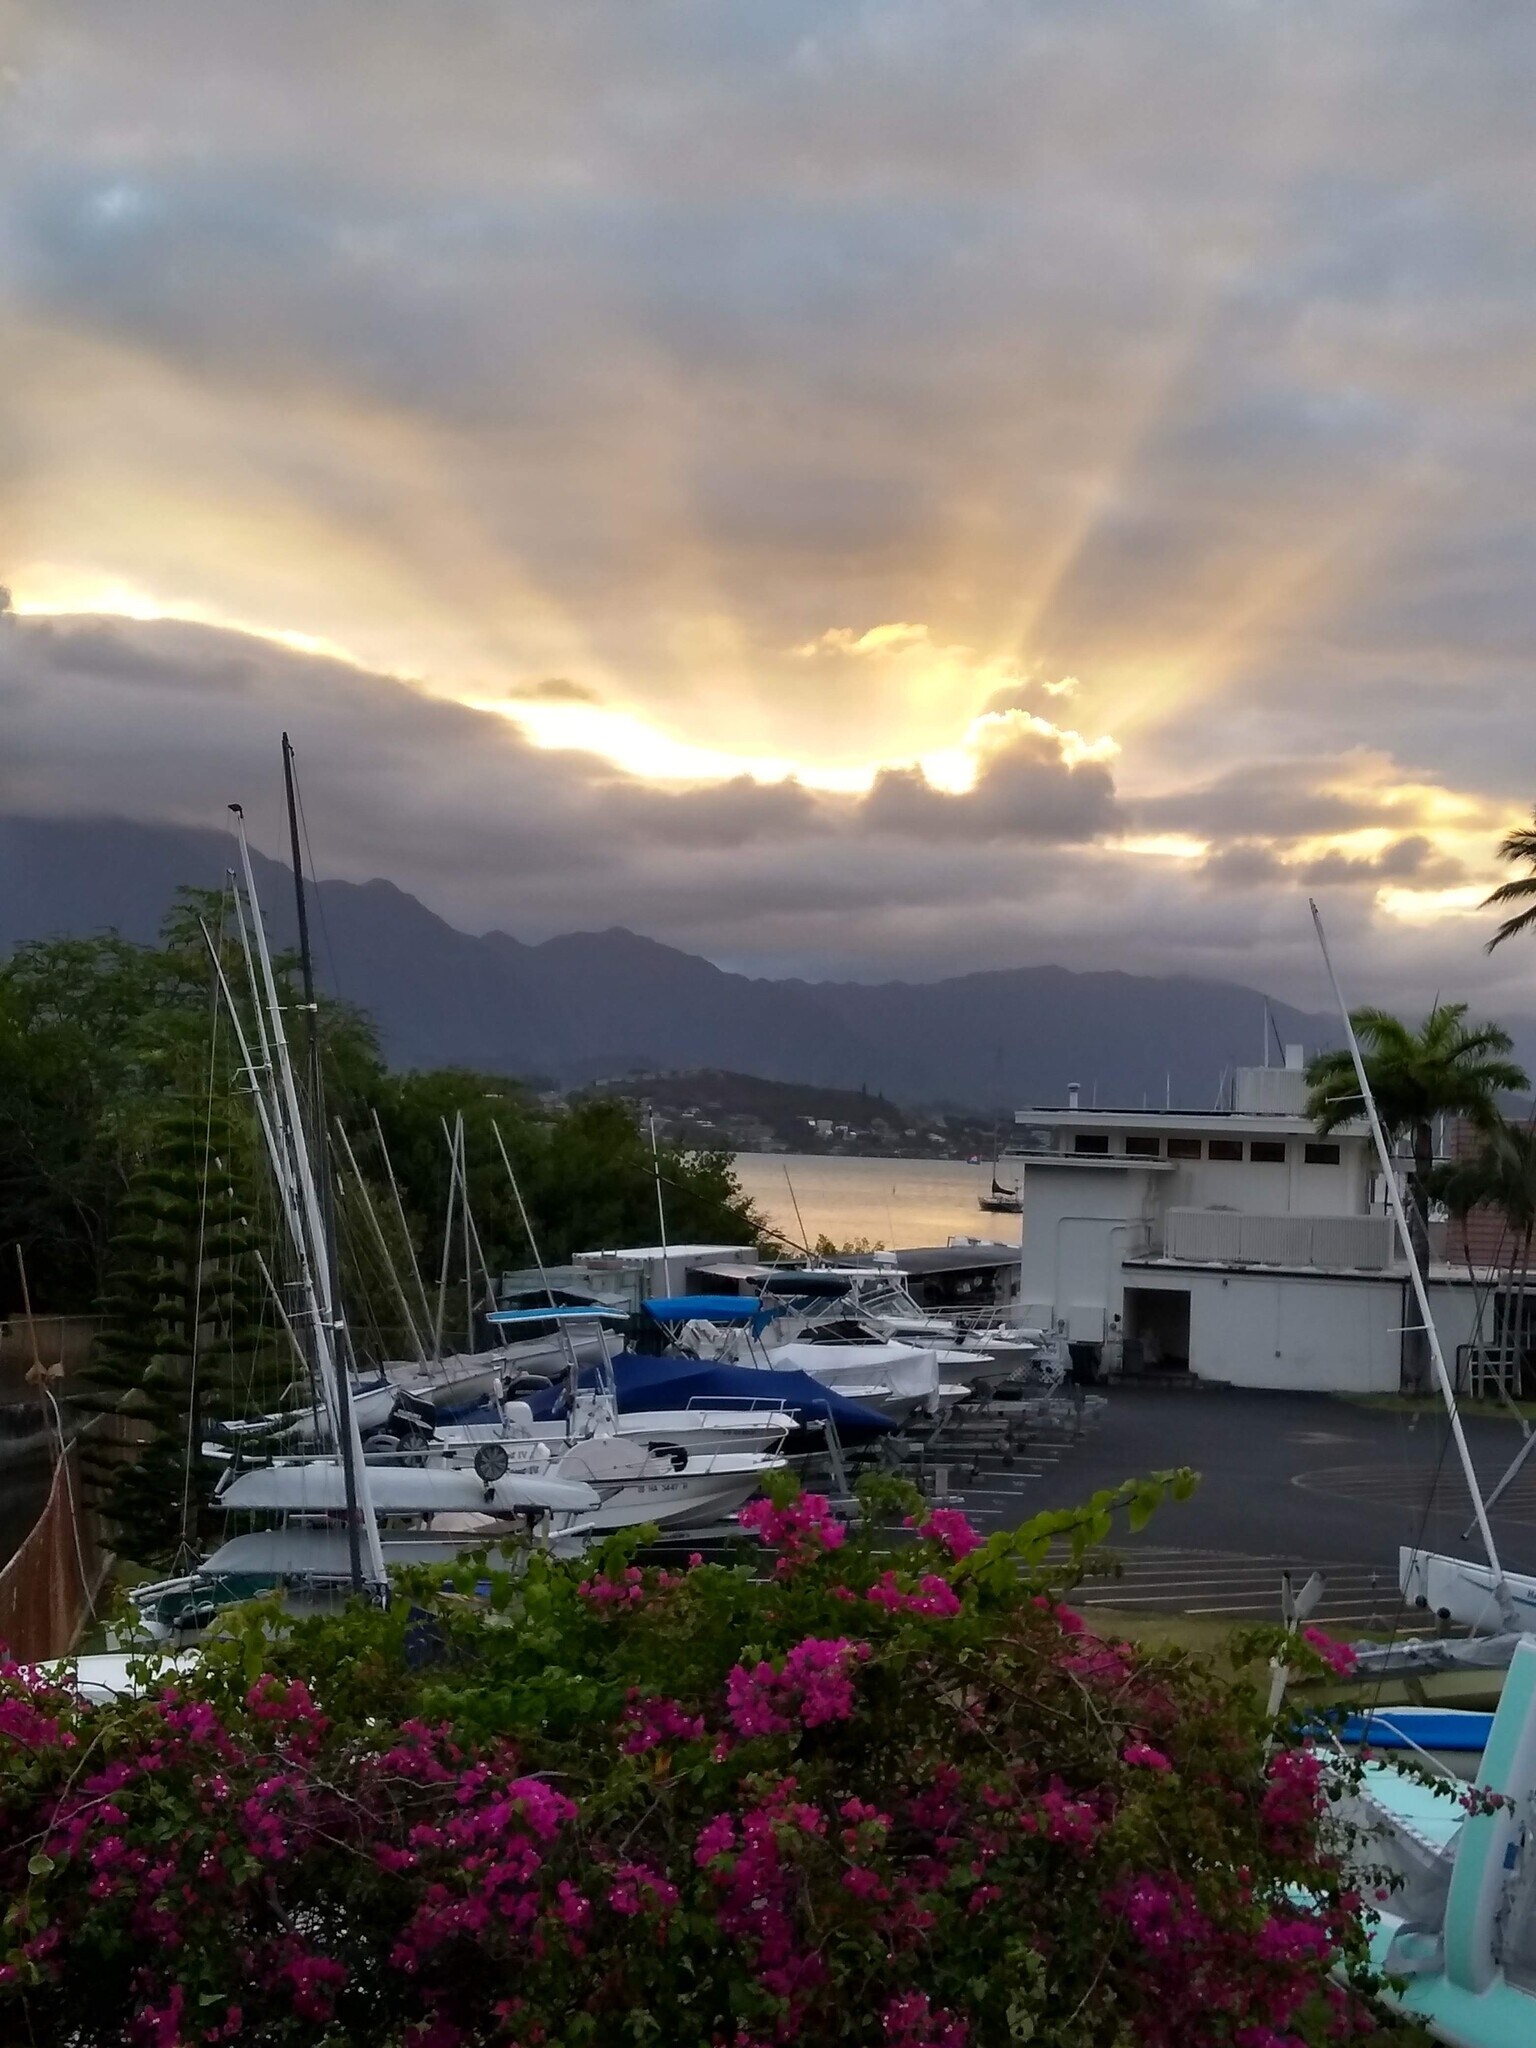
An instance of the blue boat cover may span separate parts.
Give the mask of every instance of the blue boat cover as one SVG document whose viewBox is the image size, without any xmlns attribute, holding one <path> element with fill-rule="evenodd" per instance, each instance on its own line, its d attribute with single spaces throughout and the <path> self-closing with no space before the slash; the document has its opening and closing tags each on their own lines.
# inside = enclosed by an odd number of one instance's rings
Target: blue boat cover
<svg viewBox="0 0 1536 2048">
<path fill-rule="evenodd" d="M 760 1329 L 773 1319 L 773 1312 L 766 1310 L 755 1297 L 716 1295 L 699 1295 L 648 1299 L 641 1304 L 643 1313 L 658 1323 L 680 1323 L 691 1319 L 729 1326 L 752 1326 L 754 1330 Z"/>
<path fill-rule="evenodd" d="M 1494 1717 L 1490 1712 L 1467 1709 L 1408 1707 L 1377 1708 L 1368 1715 L 1349 1713 L 1339 1731 L 1341 1741 L 1352 1745 L 1366 1742 L 1376 1750 L 1403 1749 L 1414 1745 L 1430 1751 L 1481 1753 L 1486 1746 Z"/>
<path fill-rule="evenodd" d="M 893 1421 L 870 1407 L 848 1400 L 801 1371 L 770 1371 L 677 1358 L 653 1358 L 624 1353 L 613 1358 L 612 1367 L 620 1412 L 685 1409 L 691 1406 L 776 1409 L 793 1415 L 803 1427 L 831 1420 L 843 1445 L 857 1444 L 894 1430 Z M 532 1396 L 527 1404 L 536 1420 L 559 1420 L 566 1412 L 565 1387 L 556 1383 Z M 597 1368 L 586 1368 L 580 1382 L 587 1387 L 597 1384 Z"/>
</svg>

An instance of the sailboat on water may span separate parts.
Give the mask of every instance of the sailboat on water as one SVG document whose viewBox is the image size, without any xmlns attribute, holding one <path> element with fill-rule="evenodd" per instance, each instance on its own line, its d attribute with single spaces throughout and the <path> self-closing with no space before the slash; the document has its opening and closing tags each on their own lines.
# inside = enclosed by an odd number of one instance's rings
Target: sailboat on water
<svg viewBox="0 0 1536 2048">
<path fill-rule="evenodd" d="M 978 1197 L 978 1208 L 985 1213 L 1022 1214 L 1023 1198 L 1021 1185 L 1003 1183 L 998 1177 L 999 1153 L 999 1134 L 995 1129 L 990 1190 Z"/>
</svg>

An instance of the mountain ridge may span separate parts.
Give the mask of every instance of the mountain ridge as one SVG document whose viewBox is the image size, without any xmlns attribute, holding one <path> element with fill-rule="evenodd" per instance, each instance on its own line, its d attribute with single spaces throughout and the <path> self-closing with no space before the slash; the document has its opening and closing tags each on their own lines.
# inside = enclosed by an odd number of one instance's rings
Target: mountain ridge
<svg viewBox="0 0 1536 2048">
<path fill-rule="evenodd" d="M 1337 1037 L 1329 1022 L 1235 983 L 1042 966 L 986 969 L 933 981 L 838 982 L 746 976 L 619 925 L 526 941 L 501 928 L 477 936 L 457 930 L 398 884 L 379 876 L 364 883 L 323 880 L 314 889 L 317 966 L 326 985 L 371 1013 L 390 1062 L 402 1067 L 454 1064 L 579 1086 L 634 1070 L 721 1069 L 832 1088 L 871 1088 L 899 1101 L 998 1110 L 1060 1100 L 1073 1079 L 1106 1102 L 1158 1101 L 1205 1108 L 1216 1097 L 1223 1069 L 1259 1057 L 1266 1005 L 1281 1037 L 1315 1046 Z M 0 816 L 0 954 L 24 940 L 114 928 L 138 942 L 152 941 L 179 885 L 219 886 L 233 858 L 226 834 L 116 819 L 41 818 Z M 295 926 L 290 869 L 253 850 L 253 862 L 273 940 L 291 945 Z"/>
</svg>

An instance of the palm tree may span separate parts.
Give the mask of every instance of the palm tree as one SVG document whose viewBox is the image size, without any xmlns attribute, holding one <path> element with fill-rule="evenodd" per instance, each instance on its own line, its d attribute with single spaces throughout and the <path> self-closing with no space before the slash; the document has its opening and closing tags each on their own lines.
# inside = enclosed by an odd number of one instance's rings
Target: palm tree
<svg viewBox="0 0 1536 2048">
<path fill-rule="evenodd" d="M 1516 1125 L 1500 1118 L 1485 1134 L 1475 1155 L 1452 1165 L 1436 1183 L 1451 1215 L 1464 1220 L 1474 1208 L 1486 1205 L 1499 1211 L 1511 1236 L 1511 1278 L 1515 1271 L 1515 1249 L 1519 1252 L 1518 1282 L 1507 1308 L 1502 1333 L 1515 1361 L 1518 1394 L 1524 1359 L 1523 1324 L 1532 1246 L 1536 1235 L 1536 1128 L 1529 1123 Z"/>
<path fill-rule="evenodd" d="M 1500 859 L 1509 864 L 1525 862 L 1531 873 L 1500 885 L 1484 900 L 1482 908 L 1517 904 L 1526 906 L 1504 921 L 1485 947 L 1490 952 L 1505 940 L 1536 925 L 1536 810 L 1532 810 L 1532 825 L 1515 828 L 1502 841 L 1498 850 Z"/>
<path fill-rule="evenodd" d="M 1458 1114 L 1483 1131 L 1498 1122 L 1497 1094 L 1525 1090 L 1529 1084 L 1524 1070 L 1509 1057 L 1513 1041 L 1492 1022 L 1469 1028 L 1466 1003 L 1435 1005 L 1418 1032 L 1390 1013 L 1370 1007 L 1353 1012 L 1351 1017 L 1382 1126 L 1389 1139 L 1409 1138 L 1413 1162 L 1407 1209 L 1411 1247 L 1422 1269 L 1428 1262 L 1428 1211 L 1434 1162 L 1433 1125 L 1438 1115 Z M 1319 1054 L 1307 1068 L 1307 1111 L 1322 1136 L 1365 1114 L 1350 1052 L 1337 1049 Z M 1410 1329 L 1403 1353 L 1403 1391 L 1413 1393 L 1428 1391 L 1430 1374 L 1427 1332 Z"/>
</svg>

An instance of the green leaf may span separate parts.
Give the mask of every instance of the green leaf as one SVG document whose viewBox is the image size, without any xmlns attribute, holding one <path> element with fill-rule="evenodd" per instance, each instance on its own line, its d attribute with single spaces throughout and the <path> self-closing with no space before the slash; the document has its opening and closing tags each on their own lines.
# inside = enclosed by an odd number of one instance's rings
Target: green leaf
<svg viewBox="0 0 1536 2048">
<path fill-rule="evenodd" d="M 28 1859 L 27 1868 L 30 1874 L 41 1877 L 49 1875 L 55 1867 L 54 1858 L 39 1850 Z"/>
</svg>

